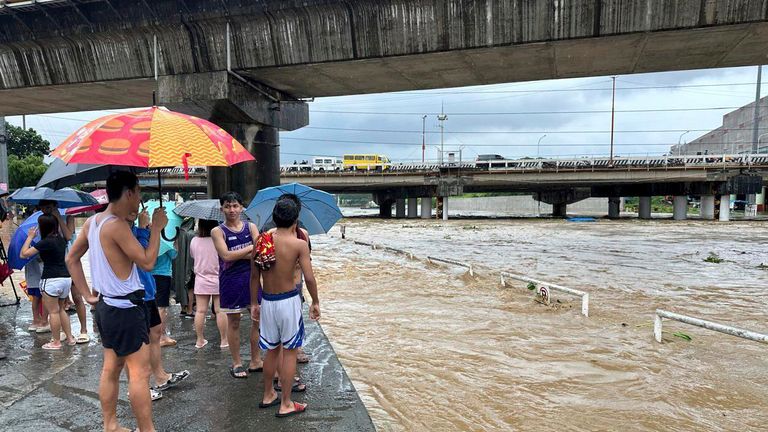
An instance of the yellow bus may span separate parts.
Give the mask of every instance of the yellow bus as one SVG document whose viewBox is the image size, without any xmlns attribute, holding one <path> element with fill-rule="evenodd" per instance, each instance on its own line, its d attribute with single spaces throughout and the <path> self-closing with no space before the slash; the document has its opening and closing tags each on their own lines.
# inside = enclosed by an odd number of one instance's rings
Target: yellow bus
<svg viewBox="0 0 768 432">
<path fill-rule="evenodd" d="M 388 170 L 391 166 L 391 162 L 387 156 L 374 154 L 345 154 L 343 157 L 343 165 L 345 170 L 374 170 L 379 171 Z"/>
</svg>

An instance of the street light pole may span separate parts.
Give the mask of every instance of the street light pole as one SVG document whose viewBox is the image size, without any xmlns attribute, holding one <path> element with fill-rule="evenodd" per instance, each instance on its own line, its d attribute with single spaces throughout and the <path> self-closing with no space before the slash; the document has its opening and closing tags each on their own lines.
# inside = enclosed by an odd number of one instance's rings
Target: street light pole
<svg viewBox="0 0 768 432">
<path fill-rule="evenodd" d="M 441 109 L 441 114 L 437 118 L 440 122 L 439 126 L 441 130 L 441 138 L 440 153 L 439 162 L 441 166 L 443 165 L 444 147 L 444 123 L 448 118 L 444 111 L 444 106 Z"/>
<path fill-rule="evenodd" d="M 548 135 L 544 134 L 539 139 L 537 143 L 537 158 L 541 157 L 540 156 L 540 144 L 543 139 Z"/>
<path fill-rule="evenodd" d="M 759 136 L 758 137 L 759 129 L 759 115 L 760 107 L 761 85 L 761 80 L 762 64 L 758 68 L 756 84 L 756 92 L 753 119 L 752 149 L 752 153 L 757 153 Z"/>
<path fill-rule="evenodd" d="M 423 115 L 422 120 L 423 120 L 422 139 L 422 163 L 426 162 L 425 161 L 425 126 L 427 115 Z"/>
<path fill-rule="evenodd" d="M 681 154 L 681 140 L 684 135 L 691 132 L 690 130 L 687 130 L 679 136 L 678 142 L 677 145 L 677 151 L 679 157 Z"/>
<path fill-rule="evenodd" d="M 758 143 L 757 150 L 756 152 L 753 153 L 760 153 L 760 144 L 762 137 L 767 136 L 768 136 L 768 132 L 760 135 L 759 136 L 757 140 L 757 145 Z"/>
<path fill-rule="evenodd" d="M 615 96 L 616 82 L 616 78 L 614 75 L 612 78 L 612 98 L 611 121 L 611 125 L 610 148 L 610 154 L 609 165 L 611 166 L 613 165 L 614 143 L 615 106 Z"/>
</svg>

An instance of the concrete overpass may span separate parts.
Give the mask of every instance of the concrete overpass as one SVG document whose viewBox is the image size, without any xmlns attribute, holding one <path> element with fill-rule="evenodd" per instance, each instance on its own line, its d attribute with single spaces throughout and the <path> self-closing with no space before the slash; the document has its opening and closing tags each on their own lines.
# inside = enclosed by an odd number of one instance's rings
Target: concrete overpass
<svg viewBox="0 0 768 432">
<path fill-rule="evenodd" d="M 768 0 L 707 0 L 663 2 L 652 0 L 302 0 L 158 0 L 137 2 L 125 0 L 31 0 L 0 3 L 0 115 L 124 108 L 147 106 L 156 90 L 159 104 L 212 120 L 236 136 L 259 160 L 228 171 L 211 170 L 210 192 L 233 188 L 249 193 L 279 181 L 279 130 L 294 130 L 309 123 L 309 111 L 302 98 L 449 87 L 543 79 L 765 64 L 768 41 Z"/>
</svg>

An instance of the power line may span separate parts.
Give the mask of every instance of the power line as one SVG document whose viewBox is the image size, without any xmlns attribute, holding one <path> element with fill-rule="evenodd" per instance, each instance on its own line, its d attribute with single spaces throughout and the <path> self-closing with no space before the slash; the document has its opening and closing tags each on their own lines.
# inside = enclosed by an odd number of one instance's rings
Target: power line
<svg viewBox="0 0 768 432">
<path fill-rule="evenodd" d="M 348 140 L 326 139 L 302 138 L 284 137 L 283 140 L 307 141 L 314 142 L 326 142 L 365 145 L 380 145 L 403 146 L 421 146 L 421 142 L 389 142 L 367 141 Z M 536 147 L 538 144 L 488 144 L 466 143 L 465 146 L 480 147 Z M 580 146 L 588 146 L 592 147 L 601 146 L 608 146 L 608 143 L 597 144 L 583 143 L 550 143 L 546 144 L 541 144 L 541 147 L 557 147 Z M 668 142 L 666 143 L 621 143 L 615 145 L 619 146 L 670 146 L 675 143 Z M 435 145 L 431 143 L 430 147 Z"/>
<path fill-rule="evenodd" d="M 611 91 L 612 87 L 604 88 L 590 88 L 538 89 L 504 90 L 473 90 L 448 92 L 436 91 L 423 91 L 401 92 L 399 94 L 408 95 L 451 95 L 474 94 L 492 94 L 515 93 L 545 93 L 568 92 L 591 91 Z M 625 90 L 668 89 L 706 88 L 713 87 L 740 86 L 754 86 L 754 83 L 723 83 L 721 84 L 702 84 L 680 85 L 648 85 L 642 84 L 636 87 L 617 87 L 616 91 Z M 630 84 L 636 84 L 630 81 L 621 80 Z"/>
<path fill-rule="evenodd" d="M 525 131 L 446 131 L 446 133 L 457 134 L 591 134 L 610 133 L 610 130 L 574 130 L 552 131 L 547 130 Z M 370 132 L 393 133 L 416 133 L 421 134 L 422 130 L 405 130 L 383 129 L 347 128 L 308 126 L 294 131 L 297 132 L 309 129 L 318 130 L 348 131 L 355 132 Z M 647 130 L 631 130 L 613 131 L 616 133 L 679 133 L 687 131 L 696 132 L 710 132 L 714 130 L 710 129 L 666 129 L 656 130 L 651 129 Z M 728 131 L 748 130 L 752 130 L 752 128 L 727 128 Z M 439 131 L 431 131 L 427 130 L 425 134 L 439 134 Z"/>
<path fill-rule="evenodd" d="M 572 111 L 540 111 L 518 112 L 480 112 L 460 113 L 447 113 L 453 116 L 481 116 L 504 115 L 561 115 L 584 114 L 601 114 L 610 113 L 612 110 L 576 110 Z M 615 110 L 616 113 L 640 113 L 671 112 L 707 111 L 724 110 L 734 110 L 742 107 L 703 107 L 699 108 L 635 109 Z M 410 116 L 425 115 L 438 115 L 441 113 L 407 112 L 384 112 L 362 111 L 347 111 L 325 110 L 311 110 L 315 113 L 342 114 L 367 115 L 405 115 Z"/>
</svg>

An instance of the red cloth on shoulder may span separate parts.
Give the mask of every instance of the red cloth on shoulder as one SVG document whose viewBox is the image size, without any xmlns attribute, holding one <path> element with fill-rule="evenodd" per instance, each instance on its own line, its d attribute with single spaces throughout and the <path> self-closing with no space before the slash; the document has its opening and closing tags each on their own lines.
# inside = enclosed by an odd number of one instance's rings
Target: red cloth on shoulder
<svg viewBox="0 0 768 432">
<path fill-rule="evenodd" d="M 276 261 L 275 248 L 273 237 L 269 232 L 264 232 L 259 235 L 256 244 L 256 252 L 254 260 L 258 268 L 263 271 L 268 271 Z"/>
</svg>

